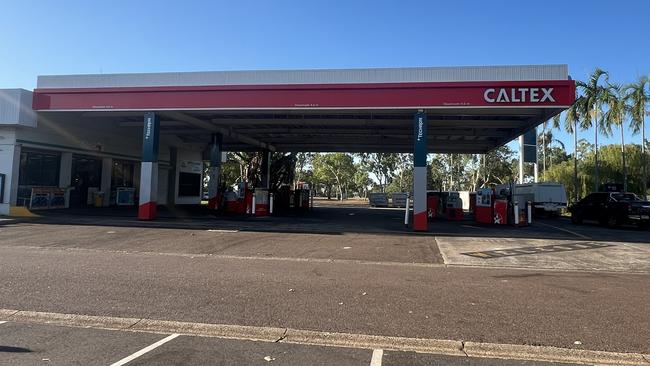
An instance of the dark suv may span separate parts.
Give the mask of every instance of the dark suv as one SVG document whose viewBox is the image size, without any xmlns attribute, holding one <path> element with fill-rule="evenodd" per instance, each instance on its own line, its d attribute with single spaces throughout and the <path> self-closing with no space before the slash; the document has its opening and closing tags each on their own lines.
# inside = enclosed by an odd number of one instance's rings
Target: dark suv
<svg viewBox="0 0 650 366">
<path fill-rule="evenodd" d="M 650 202 L 643 200 L 633 193 L 609 192 L 598 192 L 590 194 L 575 204 L 569 207 L 571 214 L 571 221 L 576 224 L 582 223 L 583 219 L 590 220 L 597 220 L 601 225 L 614 226 L 625 224 L 633 224 L 646 229 L 650 224 Z"/>
</svg>

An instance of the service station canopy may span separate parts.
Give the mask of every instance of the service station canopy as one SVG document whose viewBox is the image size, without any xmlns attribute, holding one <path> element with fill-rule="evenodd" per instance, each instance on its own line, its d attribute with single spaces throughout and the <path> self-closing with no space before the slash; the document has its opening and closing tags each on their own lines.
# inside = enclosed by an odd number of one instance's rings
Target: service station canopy
<svg viewBox="0 0 650 366">
<path fill-rule="evenodd" d="M 422 109 L 428 117 L 428 152 L 483 153 L 502 145 L 569 107 L 575 101 L 575 82 L 569 79 L 567 65 L 538 65 L 534 66 L 502 66 L 380 69 L 212 72 L 39 76 L 32 107 L 42 115 L 54 121 L 75 121 L 92 126 L 99 123 L 114 123 L 118 127 L 142 127 L 144 112 L 154 111 L 161 116 L 161 134 L 171 134 L 188 143 L 210 143 L 212 133 L 222 133 L 224 151 L 244 151 L 266 149 L 274 151 L 349 152 L 413 152 L 413 119 L 416 112 Z"/>
</svg>

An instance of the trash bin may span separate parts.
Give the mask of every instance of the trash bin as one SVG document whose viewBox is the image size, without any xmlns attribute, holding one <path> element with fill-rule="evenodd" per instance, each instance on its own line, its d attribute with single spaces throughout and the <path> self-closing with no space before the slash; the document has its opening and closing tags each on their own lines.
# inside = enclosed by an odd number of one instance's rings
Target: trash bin
<svg viewBox="0 0 650 366">
<path fill-rule="evenodd" d="M 94 193 L 94 207 L 103 207 L 104 197 L 104 192 L 99 191 Z"/>
</svg>

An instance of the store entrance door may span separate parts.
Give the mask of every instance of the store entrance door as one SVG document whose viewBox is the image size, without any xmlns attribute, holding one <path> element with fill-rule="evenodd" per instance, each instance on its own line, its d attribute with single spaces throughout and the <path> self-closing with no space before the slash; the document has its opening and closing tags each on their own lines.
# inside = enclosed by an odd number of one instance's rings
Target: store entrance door
<svg viewBox="0 0 650 366">
<path fill-rule="evenodd" d="M 102 163 L 101 159 L 91 156 L 77 155 L 73 155 L 72 164 L 72 181 L 71 183 L 72 189 L 70 193 L 70 207 L 76 208 L 89 206 L 93 204 L 93 192 L 99 191 L 101 182 L 102 167 Z"/>
</svg>

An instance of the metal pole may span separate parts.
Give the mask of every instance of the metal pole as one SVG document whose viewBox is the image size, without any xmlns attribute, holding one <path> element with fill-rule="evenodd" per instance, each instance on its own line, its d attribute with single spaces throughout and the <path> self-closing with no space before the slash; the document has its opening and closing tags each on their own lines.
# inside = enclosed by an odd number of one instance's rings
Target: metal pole
<svg viewBox="0 0 650 366">
<path fill-rule="evenodd" d="M 254 192 L 252 196 L 251 215 L 255 215 L 256 196 Z"/>
<path fill-rule="evenodd" d="M 648 200 L 648 161 L 646 156 L 645 145 L 645 116 L 642 116 L 641 125 L 641 155 L 643 155 L 643 198 Z"/>
<path fill-rule="evenodd" d="M 538 183 L 538 163 L 534 163 L 534 183 Z"/>
<path fill-rule="evenodd" d="M 574 141 L 574 191 L 574 202 L 578 201 L 580 196 L 578 191 L 578 187 L 577 162 L 578 164 L 577 155 L 577 121 L 574 121 L 574 129 L 573 133 Z"/>
<path fill-rule="evenodd" d="M 532 203 L 531 201 L 527 201 L 527 221 L 529 225 L 532 223 Z"/>
<path fill-rule="evenodd" d="M 274 194 L 272 193 L 270 193 L 269 198 L 269 213 L 272 214 L 273 214 L 274 196 Z"/>
<path fill-rule="evenodd" d="M 405 226 L 408 227 L 409 221 L 409 217 L 410 201 L 408 196 L 407 195 L 405 207 L 404 222 Z"/>
<path fill-rule="evenodd" d="M 595 120 L 594 119 L 595 133 L 595 175 L 594 188 L 593 192 L 597 192 L 598 191 L 599 181 L 599 171 L 598 150 L 598 119 L 597 110 L 598 109 L 594 110 Z"/>
<path fill-rule="evenodd" d="M 546 147 L 545 130 L 546 124 L 544 124 L 543 132 L 542 136 L 543 148 L 543 180 L 546 181 Z M 535 179 L 535 182 L 537 182 L 537 179 Z"/>
<path fill-rule="evenodd" d="M 514 212 L 514 222 L 515 226 L 518 226 L 519 224 L 519 214 L 518 203 L 516 200 L 514 203 L 514 208 L 513 206 Z"/>
<path fill-rule="evenodd" d="M 519 183 L 523 185 L 524 165 L 524 137 L 522 134 L 519 138 Z"/>
</svg>

